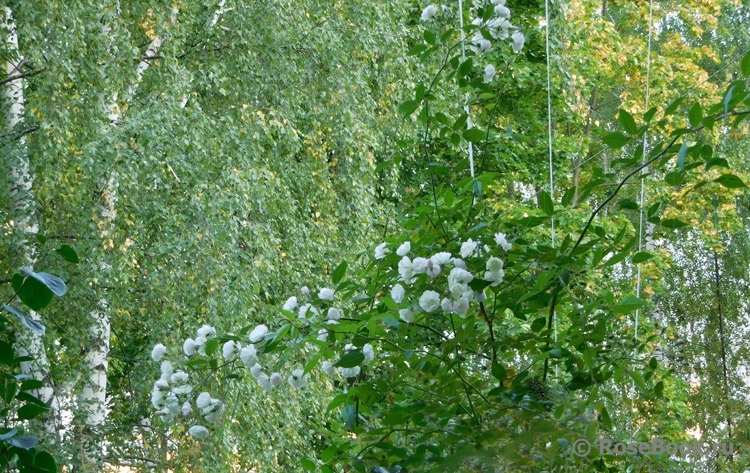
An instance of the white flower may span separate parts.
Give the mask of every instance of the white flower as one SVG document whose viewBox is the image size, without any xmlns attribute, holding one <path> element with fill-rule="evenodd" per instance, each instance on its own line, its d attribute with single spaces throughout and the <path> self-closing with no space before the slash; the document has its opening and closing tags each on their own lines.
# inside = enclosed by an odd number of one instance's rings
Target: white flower
<svg viewBox="0 0 750 473">
<path fill-rule="evenodd" d="M 233 360 L 236 354 L 235 349 L 235 343 L 232 339 L 223 344 L 222 350 L 223 356 L 226 362 L 229 362 Z"/>
<path fill-rule="evenodd" d="M 206 354 L 205 350 L 206 346 L 207 340 L 204 336 L 200 336 L 196 337 L 195 342 L 196 348 L 199 354 L 205 356 Z"/>
<path fill-rule="evenodd" d="M 306 286 L 302 286 L 300 290 L 303 295 L 308 296 L 309 296 L 310 292 L 308 287 Z"/>
<path fill-rule="evenodd" d="M 196 399 L 196 406 L 202 410 L 207 408 L 211 406 L 212 402 L 212 398 L 209 393 L 205 392 L 201 392 Z"/>
<path fill-rule="evenodd" d="M 525 40 L 524 36 L 521 32 L 517 31 L 511 36 L 511 42 L 512 48 L 515 53 L 519 53 L 523 47 Z"/>
<path fill-rule="evenodd" d="M 433 261 L 433 262 L 439 265 L 445 265 L 451 262 L 452 258 L 451 254 L 447 252 L 441 252 L 434 255 L 429 259 Z"/>
<path fill-rule="evenodd" d="M 511 14 L 510 10 L 506 7 L 503 5 L 496 5 L 494 9 L 494 12 L 496 16 L 507 19 L 510 18 Z"/>
<path fill-rule="evenodd" d="M 467 258 L 473 255 L 475 251 L 477 246 L 477 242 L 474 242 L 471 238 L 462 244 L 460 252 L 462 258 Z"/>
<path fill-rule="evenodd" d="M 285 310 L 290 311 L 294 310 L 297 306 L 298 302 L 296 297 L 294 296 L 288 298 L 286 302 L 284 303 L 283 308 Z"/>
<path fill-rule="evenodd" d="M 464 260 L 463 260 L 459 258 L 454 258 L 452 261 L 454 265 L 454 267 L 459 268 L 465 270 L 467 270 L 467 266 Z"/>
<path fill-rule="evenodd" d="M 326 329 L 322 328 L 323 329 L 319 329 L 317 336 L 317 340 L 321 341 L 322 342 L 326 342 L 328 337 L 328 332 Z"/>
<path fill-rule="evenodd" d="M 171 363 L 171 362 L 165 360 L 161 364 L 161 378 L 165 380 L 169 379 L 172 376 L 173 372 L 173 367 Z"/>
<path fill-rule="evenodd" d="M 252 343 L 255 343 L 263 339 L 268 332 L 268 328 L 265 324 L 261 324 L 256 326 L 249 335 L 249 338 Z"/>
<path fill-rule="evenodd" d="M 502 260 L 496 257 L 491 257 L 487 260 L 486 265 L 486 270 L 492 272 L 497 272 L 502 270 L 504 266 L 504 264 Z"/>
<path fill-rule="evenodd" d="M 453 308 L 454 312 L 459 315 L 465 315 L 469 307 L 469 303 L 470 301 L 466 297 L 462 297 L 454 304 Z"/>
<path fill-rule="evenodd" d="M 260 364 L 256 363 L 250 369 L 252 375 L 257 379 L 263 374 L 262 372 L 262 368 Z"/>
<path fill-rule="evenodd" d="M 416 257 L 412 262 L 413 271 L 418 274 L 424 273 L 426 270 L 428 265 L 428 261 L 426 258 L 420 257 Z"/>
<path fill-rule="evenodd" d="M 223 413 L 223 406 L 219 405 L 212 409 L 203 412 L 203 419 L 210 423 L 214 423 L 218 421 L 219 416 Z M 217 401 L 218 404 L 218 400 Z"/>
<path fill-rule="evenodd" d="M 406 256 L 409 252 L 411 248 L 411 245 L 409 241 L 402 243 L 397 250 L 396 253 L 399 256 Z"/>
<path fill-rule="evenodd" d="M 419 300 L 419 304 L 422 309 L 429 313 L 434 312 L 440 305 L 440 297 L 438 293 L 431 290 L 426 290 L 422 295 Z"/>
<path fill-rule="evenodd" d="M 189 428 L 188 434 L 197 439 L 206 439 L 209 435 L 209 430 L 204 427 L 199 425 L 195 425 Z"/>
<path fill-rule="evenodd" d="M 257 364 L 258 361 L 257 356 L 257 350 L 253 344 L 249 344 L 240 350 L 240 359 L 246 368 L 250 368 Z"/>
<path fill-rule="evenodd" d="M 329 361 L 323 361 L 322 364 L 322 370 L 327 374 L 330 376 L 334 374 L 335 369 L 334 364 Z"/>
<path fill-rule="evenodd" d="M 414 273 L 414 269 L 411 260 L 405 255 L 401 260 L 398 265 L 398 270 L 401 280 L 407 284 L 410 284 L 414 282 L 415 278 L 413 277 Z"/>
<path fill-rule="evenodd" d="M 354 344 L 350 343 L 349 343 L 345 345 L 344 350 L 346 352 L 356 350 L 356 346 Z"/>
<path fill-rule="evenodd" d="M 386 255 L 386 254 L 390 252 L 391 251 L 386 248 L 386 244 L 387 243 L 383 242 L 375 248 L 375 252 L 374 257 L 376 259 L 384 259 Z"/>
<path fill-rule="evenodd" d="M 165 399 L 165 407 L 173 417 L 179 414 L 181 409 L 177 395 L 171 392 Z"/>
<path fill-rule="evenodd" d="M 185 372 L 181 370 L 178 370 L 171 375 L 170 380 L 173 384 L 178 385 L 184 384 L 188 381 L 189 375 Z"/>
<path fill-rule="evenodd" d="M 191 338 L 187 338 L 189 339 L 186 339 L 183 345 L 183 351 L 187 356 L 191 356 L 195 354 L 197 350 L 197 347 L 195 341 Z"/>
<path fill-rule="evenodd" d="M 440 305 L 444 313 L 451 313 L 453 310 L 453 304 L 451 300 L 447 298 L 443 298 Z"/>
<path fill-rule="evenodd" d="M 174 387 L 173 392 L 174 394 L 179 395 L 187 395 L 191 393 L 192 391 L 192 386 L 188 384 L 184 384 L 179 386 Z"/>
<path fill-rule="evenodd" d="M 492 3 L 496 5 L 505 5 L 506 1 L 507 0 L 492 0 Z"/>
<path fill-rule="evenodd" d="M 392 288 L 391 292 L 391 296 L 395 303 L 400 303 L 403 301 L 405 294 L 405 290 L 401 284 L 397 284 Z"/>
<path fill-rule="evenodd" d="M 337 369 L 341 376 L 345 378 L 354 378 L 358 376 L 361 370 L 360 366 L 356 366 L 351 368 L 346 368 L 340 367 Z"/>
<path fill-rule="evenodd" d="M 318 294 L 318 298 L 322 300 L 331 301 L 335 300 L 334 299 L 334 290 L 329 288 L 321 288 Z"/>
<path fill-rule="evenodd" d="M 484 279 L 491 282 L 491 286 L 495 287 L 496 286 L 503 282 L 504 276 L 504 271 L 501 269 L 497 271 L 489 271 L 485 272 Z"/>
<path fill-rule="evenodd" d="M 266 392 L 270 392 L 273 388 L 273 387 L 268 376 L 262 373 L 260 375 L 256 377 L 258 383 L 262 389 Z"/>
<path fill-rule="evenodd" d="M 424 21 L 428 21 L 432 19 L 437 13 L 437 8 L 433 5 L 428 5 L 423 11 L 421 16 L 421 20 Z"/>
<path fill-rule="evenodd" d="M 269 379 L 272 386 L 276 387 L 282 384 L 283 380 L 281 376 L 278 372 L 274 372 L 276 373 L 272 373 Z"/>
<path fill-rule="evenodd" d="M 412 310 L 408 308 L 404 309 L 399 310 L 400 319 L 408 323 L 413 323 L 414 319 L 414 316 Z"/>
<path fill-rule="evenodd" d="M 152 404 L 155 409 L 159 409 L 163 407 L 164 407 L 165 392 L 158 390 L 153 390 L 151 398 Z"/>
<path fill-rule="evenodd" d="M 167 349 L 166 348 L 163 344 L 159 343 L 153 347 L 151 354 L 152 359 L 157 362 L 161 361 L 166 353 Z"/>
<path fill-rule="evenodd" d="M 451 282 L 470 283 L 473 279 L 473 275 L 464 269 L 458 267 L 454 267 L 451 271 L 448 277 L 449 285 Z"/>
<path fill-rule="evenodd" d="M 199 337 L 203 337 L 208 340 L 209 339 L 213 338 L 216 336 L 216 332 L 215 328 L 207 324 L 205 324 L 200 328 L 198 329 L 197 333 Z"/>
<path fill-rule="evenodd" d="M 313 308 L 312 304 L 308 303 L 306 303 L 299 308 L 298 314 L 298 318 L 301 319 L 306 319 L 308 311 L 309 312 L 311 312 L 312 307 Z"/>
<path fill-rule="evenodd" d="M 364 363 L 368 363 L 374 360 L 375 357 L 374 350 L 373 346 L 369 343 L 368 343 L 363 346 L 362 351 L 364 355 Z"/>
<path fill-rule="evenodd" d="M 158 379 L 154 384 L 154 391 L 165 391 L 169 389 L 169 383 L 167 380 L 163 379 Z"/>
<path fill-rule="evenodd" d="M 192 410 L 192 406 L 191 406 L 190 402 L 186 401 L 187 402 L 183 403 L 181 410 L 181 414 L 184 416 L 186 416 L 190 414 Z"/>
<path fill-rule="evenodd" d="M 474 299 L 478 302 L 484 302 L 486 299 L 486 295 L 483 289 L 481 292 L 475 292 L 474 297 Z"/>
<path fill-rule="evenodd" d="M 306 384 L 306 377 L 302 369 L 297 369 L 292 372 L 288 379 L 289 384 L 298 389 L 303 388 Z"/>
<path fill-rule="evenodd" d="M 486 83 L 490 83 L 493 79 L 496 73 L 496 69 L 495 68 L 492 64 L 489 64 L 485 67 L 484 72 L 484 82 Z"/>
<path fill-rule="evenodd" d="M 340 311 L 336 308 L 332 307 L 333 308 L 329 308 L 327 315 L 329 321 L 338 321 L 341 317 L 342 316 Z"/>
<path fill-rule="evenodd" d="M 431 259 L 428 259 L 427 262 L 426 275 L 427 273 L 428 277 L 433 278 L 437 277 L 440 273 L 441 269 L 440 265 L 435 262 Z"/>
<path fill-rule="evenodd" d="M 495 18 L 487 23 L 487 27 L 492 37 L 499 40 L 503 40 L 508 38 L 509 34 L 509 29 L 513 27 L 510 22 L 506 19 L 502 18 Z"/>
<path fill-rule="evenodd" d="M 501 247 L 503 250 L 508 251 L 512 248 L 512 244 L 508 242 L 505 234 L 501 232 L 496 234 L 495 234 L 494 238 L 497 245 Z"/>
</svg>

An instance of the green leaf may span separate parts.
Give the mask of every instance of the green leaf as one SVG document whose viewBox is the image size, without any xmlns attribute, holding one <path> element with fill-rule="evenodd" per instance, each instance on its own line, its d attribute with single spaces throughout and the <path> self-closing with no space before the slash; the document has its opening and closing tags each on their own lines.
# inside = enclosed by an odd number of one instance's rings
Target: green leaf
<svg viewBox="0 0 750 473">
<path fill-rule="evenodd" d="M 633 210 L 637 210 L 640 208 L 639 207 L 638 203 L 630 199 L 623 199 L 618 202 L 618 207 L 622 209 Z"/>
<path fill-rule="evenodd" d="M 720 167 L 729 168 L 729 165 L 727 160 L 723 158 L 713 158 L 706 162 L 705 167 L 706 171 L 712 167 Z"/>
<path fill-rule="evenodd" d="M 79 258 L 77 254 L 73 248 L 68 245 L 63 245 L 55 251 L 63 257 L 63 259 L 71 263 L 78 264 L 79 262 Z"/>
<path fill-rule="evenodd" d="M 28 276 L 40 282 L 50 289 L 56 296 L 61 297 L 67 292 L 67 288 L 65 282 L 59 277 L 43 272 L 37 273 L 27 268 L 22 268 L 22 271 Z"/>
<path fill-rule="evenodd" d="M 674 219 L 665 219 L 660 222 L 661 225 L 666 228 L 675 229 L 683 228 L 684 227 L 688 224 L 681 220 L 672 218 Z"/>
<path fill-rule="evenodd" d="M 561 203 L 563 207 L 568 207 L 572 202 L 574 198 L 576 193 L 576 189 L 575 187 L 571 187 L 564 193 L 562 199 L 561 198 Z"/>
<path fill-rule="evenodd" d="M 300 464 L 306 471 L 310 471 L 312 472 L 317 471 L 317 466 L 315 462 L 307 458 L 301 458 L 300 460 Z"/>
<path fill-rule="evenodd" d="M 348 265 L 346 261 L 341 262 L 333 272 L 332 276 L 332 280 L 333 284 L 338 284 L 342 279 L 347 271 Z"/>
<path fill-rule="evenodd" d="M 423 34 L 423 36 L 427 44 L 432 45 L 434 45 L 436 41 L 436 37 L 435 33 L 431 30 L 430 29 L 426 29 Z"/>
<path fill-rule="evenodd" d="M 742 75 L 746 77 L 750 76 L 750 52 L 746 54 L 745 55 L 741 62 L 741 69 Z"/>
<path fill-rule="evenodd" d="M 668 184 L 672 186 L 676 186 L 682 184 L 684 181 L 684 171 L 673 171 L 664 176 L 664 181 Z"/>
<path fill-rule="evenodd" d="M 458 68 L 457 73 L 459 77 L 465 77 L 473 68 L 473 62 L 472 58 L 469 58 L 462 62 Z"/>
<path fill-rule="evenodd" d="M 618 118 L 624 130 L 629 134 L 634 135 L 638 133 L 638 128 L 634 119 L 631 114 L 623 109 L 619 110 Z"/>
<path fill-rule="evenodd" d="M 405 116 L 405 117 L 411 115 L 420 106 L 420 102 L 413 100 L 409 100 L 404 102 L 400 105 L 398 109 L 399 113 Z"/>
<path fill-rule="evenodd" d="M 703 118 L 703 114 L 701 106 L 699 103 L 695 103 L 690 109 L 688 114 L 689 122 L 692 127 L 698 127 L 701 123 Z"/>
<path fill-rule="evenodd" d="M 554 204 L 549 193 L 546 191 L 541 191 L 539 198 L 540 206 L 542 210 L 546 215 L 550 216 L 554 215 Z"/>
<path fill-rule="evenodd" d="M 487 133 L 477 128 L 472 128 L 464 131 L 462 137 L 470 142 L 477 143 L 481 143 L 484 139 Z"/>
<path fill-rule="evenodd" d="M 635 264 L 641 263 L 650 259 L 654 256 L 652 252 L 646 251 L 642 251 L 637 253 L 632 257 L 632 262 Z"/>
<path fill-rule="evenodd" d="M 427 45 L 423 43 L 419 43 L 408 50 L 407 55 L 409 56 L 413 56 L 419 54 L 424 51 L 428 49 Z"/>
<path fill-rule="evenodd" d="M 619 303 L 612 306 L 612 310 L 617 313 L 626 314 L 631 312 L 644 306 L 646 302 L 636 297 L 630 296 L 625 298 Z"/>
<path fill-rule="evenodd" d="M 632 371 L 630 371 L 629 374 L 640 391 L 645 391 L 646 389 L 645 381 L 640 373 Z"/>
<path fill-rule="evenodd" d="M 342 357 L 334 366 L 345 368 L 351 368 L 359 365 L 363 362 L 365 357 L 363 353 L 359 350 L 351 350 Z"/>
<path fill-rule="evenodd" d="M 547 321 L 546 317 L 539 317 L 532 322 L 531 329 L 533 332 L 537 332 L 543 329 L 546 325 Z"/>
<path fill-rule="evenodd" d="M 727 188 L 731 189 L 740 188 L 745 188 L 747 187 L 741 179 L 735 175 L 731 174 L 723 174 L 723 175 L 713 180 L 716 182 Z"/>
<path fill-rule="evenodd" d="M 496 361 L 495 360 L 492 364 L 491 370 L 492 374 L 498 381 L 502 383 L 507 377 L 507 369 L 501 364 Z"/>
<path fill-rule="evenodd" d="M 17 290 L 18 297 L 30 308 L 35 311 L 39 311 L 48 305 L 52 300 L 55 294 L 46 285 L 36 279 L 29 277 L 23 279 L 23 282 Z"/>
<path fill-rule="evenodd" d="M 674 100 L 664 111 L 664 115 L 667 116 L 672 114 L 676 112 L 678 108 L 684 99 L 684 95 Z"/>
<path fill-rule="evenodd" d="M 17 415 L 20 420 L 29 420 L 35 418 L 40 415 L 49 410 L 49 408 L 45 406 L 41 406 L 37 404 L 28 403 L 17 410 Z"/>
<path fill-rule="evenodd" d="M 684 171 L 685 169 L 685 162 L 687 154 L 687 143 L 683 142 L 678 153 L 678 155 L 677 164 L 680 169 Z"/>
<path fill-rule="evenodd" d="M 357 419 L 358 415 L 356 407 L 352 405 L 346 405 L 343 411 L 343 419 L 346 426 L 350 429 L 355 429 L 357 424 Z"/>
<path fill-rule="evenodd" d="M 616 149 L 622 148 L 624 146 L 630 141 L 630 138 L 623 134 L 619 132 L 615 132 L 604 136 L 602 140 L 605 144 L 611 148 Z"/>
<path fill-rule="evenodd" d="M 657 397 L 662 397 L 663 395 L 664 387 L 664 383 L 663 381 L 659 381 L 654 387 L 654 392 Z"/>
</svg>

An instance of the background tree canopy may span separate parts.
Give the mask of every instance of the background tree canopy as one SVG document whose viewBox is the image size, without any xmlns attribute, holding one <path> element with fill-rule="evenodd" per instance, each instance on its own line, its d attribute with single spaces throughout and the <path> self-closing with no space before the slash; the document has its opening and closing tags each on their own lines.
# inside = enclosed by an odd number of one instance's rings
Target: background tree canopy
<svg viewBox="0 0 750 473">
<path fill-rule="evenodd" d="M 738 471 L 748 468 L 746 403 L 747 181 L 749 55 L 748 6 L 736 1 L 701 2 L 483 1 L 431 6 L 417 2 L 216 1 L 142 2 L 138 1 L 10 2 L 4 6 L 0 48 L 3 119 L 0 144 L 7 185 L 0 187 L 0 285 L 6 309 L 0 351 L 6 383 L 3 462 L 30 471 L 71 471 L 99 471 L 127 467 L 140 471 L 368 471 L 375 466 L 425 471 Z M 629 442 L 660 438 L 678 442 L 734 441 L 734 453 L 693 458 L 664 455 L 575 454 L 574 440 Z M 21 268 L 58 275 L 67 285 L 65 297 L 51 299 L 53 287 Z M 23 433 L 41 439 L 34 449 L 16 439 Z"/>
</svg>

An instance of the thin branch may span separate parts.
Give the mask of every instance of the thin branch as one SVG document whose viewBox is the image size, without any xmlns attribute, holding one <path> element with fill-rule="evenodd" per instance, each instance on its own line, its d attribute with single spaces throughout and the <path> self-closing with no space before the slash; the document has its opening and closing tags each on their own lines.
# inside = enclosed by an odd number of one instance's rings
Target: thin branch
<svg viewBox="0 0 750 473">
<path fill-rule="evenodd" d="M 30 72 L 24 73 L 15 74 L 2 79 L 0 79 L 0 85 L 11 82 L 17 80 L 31 77 L 45 71 L 46 67 L 42 69 L 36 70 Z"/>
</svg>

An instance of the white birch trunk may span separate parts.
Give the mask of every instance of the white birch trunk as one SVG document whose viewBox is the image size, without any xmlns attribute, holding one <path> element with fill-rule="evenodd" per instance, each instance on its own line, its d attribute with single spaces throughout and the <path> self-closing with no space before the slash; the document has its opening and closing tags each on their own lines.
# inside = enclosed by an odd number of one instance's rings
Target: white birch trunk
<svg viewBox="0 0 750 473">
<path fill-rule="evenodd" d="M 23 265 L 32 269 L 37 258 L 32 246 L 28 245 L 27 241 L 38 233 L 32 189 L 33 179 L 31 175 L 25 137 L 21 134 L 12 145 L 7 157 L 8 169 L 8 182 L 11 200 L 13 220 L 11 224 L 23 237 L 24 242 L 19 248 Z M 23 60 L 18 52 L 18 40 L 16 28 L 10 8 L 4 7 L 2 13 L 3 30 L 7 32 L 5 47 L 12 57 L 4 64 L 5 70 L 9 77 L 18 77 L 6 83 L 2 91 L 3 99 L 7 108 L 4 124 L 12 138 L 14 130 L 18 130 L 24 119 Z M 59 407 L 49 375 L 49 364 L 41 335 L 22 328 L 19 332 L 16 348 L 19 354 L 31 356 L 34 361 L 24 362 L 21 367 L 24 373 L 45 382 L 45 386 L 33 393 L 52 408 L 52 418 L 57 419 L 59 412 Z M 37 321 L 41 320 L 36 312 L 30 311 L 28 316 Z M 54 425 L 48 425 L 51 431 L 55 430 Z"/>
</svg>

